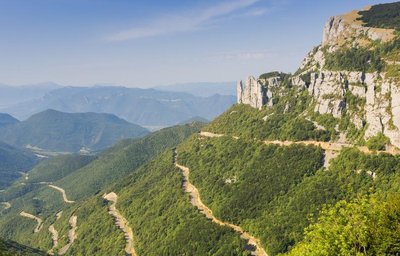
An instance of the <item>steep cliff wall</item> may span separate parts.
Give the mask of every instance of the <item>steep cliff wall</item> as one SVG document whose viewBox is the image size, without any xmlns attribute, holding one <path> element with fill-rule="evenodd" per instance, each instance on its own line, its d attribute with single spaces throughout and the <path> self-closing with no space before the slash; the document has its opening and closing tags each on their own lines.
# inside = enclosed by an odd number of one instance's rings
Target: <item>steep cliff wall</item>
<svg viewBox="0 0 400 256">
<path fill-rule="evenodd" d="M 271 75 L 266 78 L 261 77 L 256 79 L 252 76 L 248 77 L 245 83 L 242 81 L 238 81 L 237 86 L 237 103 L 242 104 L 247 104 L 255 108 L 261 109 L 264 105 L 272 106 L 273 102 L 272 100 L 274 95 L 274 89 L 280 86 L 282 80 L 281 73 L 276 72 L 272 72 Z"/>
<path fill-rule="evenodd" d="M 356 127 L 364 132 L 364 138 L 367 139 L 381 132 L 388 137 L 393 145 L 400 147 L 400 41 L 396 36 L 395 29 L 373 28 L 364 25 L 357 10 L 350 13 L 330 18 L 324 28 L 322 44 L 311 51 L 305 58 L 296 74 L 291 77 L 291 84 L 295 87 L 306 88 L 313 99 L 313 110 L 321 114 L 331 114 L 337 118 L 348 117 Z M 273 95 L 266 85 L 262 94 L 267 96 L 264 101 L 258 103 L 271 106 Z M 238 99 L 238 103 L 245 103 L 260 108 L 259 104 L 255 104 L 242 95 Z M 256 83 L 248 83 L 251 88 Z M 257 84 L 263 84 L 260 78 Z M 273 85 L 279 86 L 279 81 Z"/>
<path fill-rule="evenodd" d="M 262 106 L 266 105 L 268 101 L 267 94 L 267 88 L 265 87 L 257 80 L 254 77 L 250 76 L 246 81 L 244 85 L 242 81 L 238 81 L 237 88 L 237 102 L 240 103 L 247 104 L 255 108 L 261 109 Z"/>
</svg>

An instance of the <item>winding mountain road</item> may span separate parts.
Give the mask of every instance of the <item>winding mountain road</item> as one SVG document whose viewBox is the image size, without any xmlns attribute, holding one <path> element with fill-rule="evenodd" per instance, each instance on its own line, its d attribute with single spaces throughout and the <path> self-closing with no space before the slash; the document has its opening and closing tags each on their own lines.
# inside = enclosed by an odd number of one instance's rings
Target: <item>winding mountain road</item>
<svg viewBox="0 0 400 256">
<path fill-rule="evenodd" d="M 260 240 L 251 235 L 238 226 L 228 222 L 225 222 L 215 217 L 211 209 L 206 206 L 202 201 L 198 189 L 189 181 L 190 170 L 189 168 L 178 164 L 177 161 L 177 153 L 175 150 L 174 155 L 174 162 L 176 167 L 180 169 L 183 175 L 183 187 L 185 192 L 189 193 L 190 197 L 190 201 L 192 205 L 199 209 L 199 211 L 203 214 L 209 219 L 221 226 L 226 226 L 232 229 L 236 232 L 240 234 L 241 238 L 248 241 L 248 244 L 255 248 L 254 252 L 253 250 L 254 255 L 259 256 L 267 256 L 266 251 L 262 248 Z"/>
<path fill-rule="evenodd" d="M 75 201 L 68 200 L 65 190 L 57 186 L 51 184 L 47 184 L 49 187 L 54 189 L 62 193 L 62 196 L 65 203 L 71 204 L 75 202 Z"/>
<path fill-rule="evenodd" d="M 43 225 L 43 220 L 40 218 L 31 214 L 27 213 L 23 211 L 20 214 L 20 216 L 28 218 L 36 221 L 37 223 L 37 225 L 34 231 L 34 233 L 37 233 L 42 229 Z"/>
<path fill-rule="evenodd" d="M 55 222 L 49 226 L 49 229 L 48 229 L 52 236 L 53 245 L 51 249 L 47 252 L 49 253 L 47 254 L 54 255 L 54 251 L 55 249 L 58 245 L 59 234 L 57 230 L 55 228 Z M 63 211 L 60 211 L 60 212 L 56 214 L 56 221 L 60 219 L 62 216 Z"/>
<path fill-rule="evenodd" d="M 70 227 L 71 227 L 68 233 L 68 236 L 69 240 L 68 244 L 63 247 L 58 251 L 58 255 L 64 255 L 69 249 L 77 238 L 76 232 L 77 226 L 77 216 L 73 215 L 72 215 L 69 220 Z"/>
<path fill-rule="evenodd" d="M 307 145 L 311 145 L 320 147 L 325 150 L 336 151 L 336 152 L 340 151 L 345 148 L 350 148 L 354 147 L 358 148 L 362 152 L 367 154 L 384 153 L 395 155 L 400 155 L 400 150 L 393 148 L 381 151 L 373 151 L 364 146 L 357 146 L 353 144 L 344 143 L 336 142 L 312 141 L 313 140 L 307 141 L 283 141 L 275 140 L 271 141 L 265 140 L 263 143 L 267 145 L 272 145 L 289 146 L 295 144 Z M 212 138 L 219 137 L 228 136 L 237 139 L 240 137 L 221 134 L 215 134 L 210 132 L 206 132 L 202 131 L 199 136 Z"/>
<path fill-rule="evenodd" d="M 115 222 L 116 226 L 120 228 L 123 232 L 126 240 L 126 245 L 125 249 L 126 255 L 133 256 L 137 256 L 137 254 L 134 248 L 133 243 L 133 232 L 131 228 L 129 226 L 129 222 L 122 216 L 118 210 L 117 211 L 116 205 L 118 198 L 117 194 L 113 192 L 104 195 L 103 198 L 112 203 L 109 208 L 109 214 L 113 216 L 115 218 Z"/>
<path fill-rule="evenodd" d="M 52 249 L 49 251 L 47 252 L 51 255 L 55 254 L 53 253 L 54 249 L 58 246 L 58 242 L 59 236 L 58 231 L 55 229 L 54 224 L 54 223 L 50 225 L 48 230 L 51 234 L 52 239 L 53 243 Z"/>
<path fill-rule="evenodd" d="M 8 202 L 0 202 L 0 204 L 4 206 L 4 209 L 8 209 L 11 208 L 11 204 Z"/>
</svg>

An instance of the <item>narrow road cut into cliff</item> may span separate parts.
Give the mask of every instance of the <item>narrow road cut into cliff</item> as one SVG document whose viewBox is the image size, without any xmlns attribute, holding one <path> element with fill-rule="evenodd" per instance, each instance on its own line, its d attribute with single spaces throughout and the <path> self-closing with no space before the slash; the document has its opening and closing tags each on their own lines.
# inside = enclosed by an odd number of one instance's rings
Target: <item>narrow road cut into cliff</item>
<svg viewBox="0 0 400 256">
<path fill-rule="evenodd" d="M 232 229 L 236 232 L 240 234 L 241 238 L 248 241 L 248 244 L 255 248 L 254 255 L 261 256 L 267 256 L 266 251 L 262 248 L 261 243 L 258 239 L 246 232 L 240 227 L 231 223 L 223 221 L 214 216 L 212 210 L 205 205 L 202 201 L 198 189 L 189 181 L 190 170 L 189 168 L 178 164 L 177 161 L 177 153 L 178 152 L 174 151 L 174 162 L 176 167 L 180 169 L 183 175 L 183 187 L 185 192 L 189 193 L 190 197 L 190 201 L 192 205 L 199 209 L 199 211 L 214 222 L 222 226 L 226 226 Z"/>
<path fill-rule="evenodd" d="M 112 203 L 109 208 L 109 214 L 113 216 L 115 218 L 115 222 L 116 226 L 122 230 L 124 234 L 126 240 L 126 244 L 125 251 L 127 255 L 133 256 L 137 256 L 137 254 L 134 248 L 133 243 L 133 232 L 129 225 L 128 221 L 122 216 L 118 210 L 117 211 L 116 205 L 118 198 L 117 194 L 113 192 L 104 195 L 103 198 Z"/>
</svg>

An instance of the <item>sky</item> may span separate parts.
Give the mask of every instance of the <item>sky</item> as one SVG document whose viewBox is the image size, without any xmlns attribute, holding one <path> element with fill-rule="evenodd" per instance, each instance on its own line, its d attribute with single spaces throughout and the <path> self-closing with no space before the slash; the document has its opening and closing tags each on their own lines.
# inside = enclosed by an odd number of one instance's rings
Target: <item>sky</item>
<svg viewBox="0 0 400 256">
<path fill-rule="evenodd" d="M 277 70 L 287 72 L 294 72 L 309 50 L 321 42 L 323 26 L 329 17 L 366 6 L 389 1 L 369 0 L 338 0 L 334 1 L 322 0 L 0 0 L 0 83 L 11 85 L 32 84 L 51 81 L 62 85 L 85 86 L 100 84 L 118 85 L 143 88 L 178 83 L 235 81 L 251 75 L 257 76 L 263 73 Z"/>
</svg>

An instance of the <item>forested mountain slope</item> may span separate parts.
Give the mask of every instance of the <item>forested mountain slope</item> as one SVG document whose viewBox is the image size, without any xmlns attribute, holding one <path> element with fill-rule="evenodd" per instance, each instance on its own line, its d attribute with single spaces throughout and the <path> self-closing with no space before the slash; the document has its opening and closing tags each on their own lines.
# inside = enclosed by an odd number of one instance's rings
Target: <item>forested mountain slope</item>
<svg viewBox="0 0 400 256">
<path fill-rule="evenodd" d="M 52 242 L 51 235 L 48 231 L 49 226 L 53 224 L 60 235 L 65 234 L 64 238 L 60 237 L 59 247 L 55 247 L 55 250 L 62 250 L 61 245 L 68 243 L 68 234 L 70 217 L 77 216 L 78 232 L 98 232 L 104 228 L 111 237 L 102 236 L 97 244 L 104 253 L 108 250 L 115 252 L 122 251 L 117 241 L 123 237 L 115 226 L 111 217 L 107 213 L 107 206 L 101 197 L 103 191 L 115 182 L 122 183 L 130 173 L 135 173 L 137 168 L 164 151 L 169 150 L 194 132 L 198 132 L 202 125 L 194 123 L 186 125 L 163 129 L 142 139 L 125 140 L 96 157 L 82 156 L 60 156 L 43 162 L 32 170 L 32 179 L 22 180 L 2 193 L 2 197 L 9 203 L 11 207 L 4 207 L 0 217 L 1 234 L 5 237 L 12 238 L 22 243 L 48 250 L 52 248 Z M 43 227 L 32 236 L 32 232 L 38 224 L 34 220 L 19 216 L 22 211 L 37 217 L 43 221 Z M 68 201 L 64 200 L 61 191 L 56 189 L 52 186 L 63 190 Z M 78 226 L 81 220 L 89 226 Z M 91 225 L 99 226 L 99 230 L 93 230 Z M 82 246 L 90 247 L 87 239 Z M 55 216 L 61 211 L 63 211 L 60 217 Z M 99 216 L 94 218 L 92 223 L 90 217 Z M 93 234 L 86 238 L 91 239 Z M 112 246 L 107 250 L 107 245 Z M 24 186 L 19 182 L 24 182 Z M 111 225 L 103 227 L 107 224 Z"/>
<path fill-rule="evenodd" d="M 11 241 L 5 241 L 0 239 L 0 255 L 5 256 L 37 256 L 41 255 L 42 256 L 46 255 L 45 252 L 42 252 L 36 249 L 30 248 Z"/>
<path fill-rule="evenodd" d="M 400 151 L 397 147 L 398 126 L 396 96 L 398 86 L 396 69 L 399 50 L 396 28 L 385 16 L 396 17 L 400 15 L 396 3 L 371 8 L 361 13 L 356 12 L 331 18 L 326 27 L 323 44 L 311 52 L 295 75 L 271 72 L 238 85 L 238 103 L 206 126 L 194 124 L 165 129 L 141 139 L 124 141 L 82 164 L 81 168 L 66 169 L 66 175 L 47 174 L 54 179 L 51 183 L 10 198 L 0 216 L 0 235 L 45 250 L 60 252 L 68 245 L 66 255 L 249 255 L 396 255 L 400 253 Z M 55 244 L 53 226 L 60 236 Z M 364 43 L 372 47 L 366 52 Z"/>
<path fill-rule="evenodd" d="M 22 176 L 21 175 L 25 172 L 29 171 L 38 161 L 36 156 L 29 152 L 24 150 L 19 149 L 4 143 L 0 141 L 0 190 L 11 184 L 11 182 Z"/>
<path fill-rule="evenodd" d="M 86 113 L 65 113 L 52 110 L 47 110 L 33 116 L 26 120 L 15 124 L 0 128 L 0 139 L 12 145 L 23 147 L 29 146 L 49 151 L 73 152 L 77 152 L 82 149 L 86 151 L 94 151 L 107 148 L 119 140 L 125 138 L 141 137 L 149 133 L 145 128 L 130 123 L 113 115 L 108 114 Z"/>
</svg>

